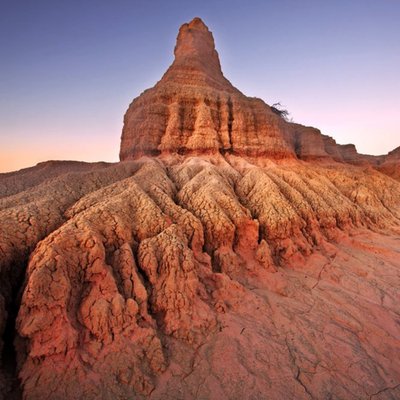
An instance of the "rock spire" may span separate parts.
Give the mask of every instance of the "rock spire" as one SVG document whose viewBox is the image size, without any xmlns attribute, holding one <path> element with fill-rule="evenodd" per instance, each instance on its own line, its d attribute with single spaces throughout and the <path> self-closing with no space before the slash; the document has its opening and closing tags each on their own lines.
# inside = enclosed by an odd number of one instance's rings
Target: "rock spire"
<svg viewBox="0 0 400 400">
<path fill-rule="evenodd" d="M 283 120 L 279 117 L 260 99 L 246 97 L 223 76 L 218 55 L 212 34 L 200 18 L 195 18 L 190 22 L 182 25 L 179 32 L 175 49 L 175 60 L 159 82 L 133 101 L 125 114 L 120 153 L 120 160 L 134 159 L 144 155 L 171 155 L 232 154 L 249 157 L 267 156 L 273 158 L 286 158 L 294 157 L 294 151 L 285 138 L 285 125 Z"/>
</svg>

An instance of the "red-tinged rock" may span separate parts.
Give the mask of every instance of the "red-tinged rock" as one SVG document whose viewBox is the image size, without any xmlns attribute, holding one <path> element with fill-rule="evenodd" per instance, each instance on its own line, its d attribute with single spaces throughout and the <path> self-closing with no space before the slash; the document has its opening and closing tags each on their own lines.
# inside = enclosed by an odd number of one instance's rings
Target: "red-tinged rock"
<svg viewBox="0 0 400 400">
<path fill-rule="evenodd" d="M 326 399 L 397 399 L 400 395 L 400 338 L 398 329 L 400 272 L 399 252 L 400 210 L 399 149 L 384 156 L 359 155 L 353 145 L 343 146 L 313 128 L 286 122 L 261 101 L 245 97 L 223 77 L 211 33 L 199 18 L 181 27 L 175 50 L 175 60 L 160 82 L 133 102 L 126 115 L 120 157 L 129 161 L 111 165 L 68 162 L 49 162 L 27 170 L 0 175 L 0 344 L 3 348 L 0 375 L 0 398 L 49 399 Z"/>
<path fill-rule="evenodd" d="M 379 163 L 377 168 L 379 171 L 384 173 L 399 181 L 400 181 L 400 147 L 397 147 L 397 148 L 387 154 L 384 159 L 381 163 Z"/>
<path fill-rule="evenodd" d="M 294 153 L 282 134 L 285 129 L 283 120 L 279 117 L 260 99 L 246 97 L 229 82 L 223 75 L 211 32 L 198 17 L 189 23 L 182 25 L 179 32 L 175 49 L 175 60 L 163 77 L 152 89 L 147 90 L 132 102 L 125 116 L 121 144 L 120 159 L 125 160 L 137 158 L 143 155 L 175 154 L 192 155 L 228 153 L 251 156 L 266 156 L 274 158 L 294 157 Z"/>
</svg>

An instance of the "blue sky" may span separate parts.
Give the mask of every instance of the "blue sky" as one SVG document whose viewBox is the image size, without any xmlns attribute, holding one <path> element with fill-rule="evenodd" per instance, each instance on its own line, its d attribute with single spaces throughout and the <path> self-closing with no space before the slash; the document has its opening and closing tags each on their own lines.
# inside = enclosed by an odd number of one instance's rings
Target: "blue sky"
<svg viewBox="0 0 400 400">
<path fill-rule="evenodd" d="M 294 121 L 317 127 L 341 143 L 354 143 L 360 152 L 374 154 L 386 153 L 400 144 L 400 0 L 275 1 L 116 1 L 0 0 L 0 172 L 16 169 L 49 159 L 65 159 L 117 161 L 123 115 L 132 99 L 159 80 L 173 59 L 173 50 L 179 25 L 199 15 L 213 32 L 225 76 L 245 94 L 262 98 L 269 104 L 279 101 L 288 108 Z"/>
</svg>

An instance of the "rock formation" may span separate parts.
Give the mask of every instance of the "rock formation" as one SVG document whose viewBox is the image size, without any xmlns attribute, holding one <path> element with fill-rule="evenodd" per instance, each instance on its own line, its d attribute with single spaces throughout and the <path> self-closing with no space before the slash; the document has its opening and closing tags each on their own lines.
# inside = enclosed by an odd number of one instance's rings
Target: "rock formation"
<svg viewBox="0 0 400 400">
<path fill-rule="evenodd" d="M 175 50 L 175 61 L 154 88 L 148 90 L 132 102 L 125 116 L 120 155 L 121 160 L 133 159 L 143 155 L 165 155 L 169 154 L 194 155 L 225 153 L 252 156 L 266 156 L 274 158 L 284 158 L 295 156 L 281 133 L 285 129 L 281 119 L 260 99 L 249 98 L 233 87 L 223 75 L 212 35 L 200 19 L 196 18 L 191 22 L 183 25 L 180 29 Z"/>
<path fill-rule="evenodd" d="M 199 18 L 195 18 L 190 23 L 182 25 L 179 32 L 175 49 L 175 60 L 159 82 L 133 101 L 125 114 L 120 153 L 120 160 L 130 160 L 146 155 L 155 156 L 220 154 L 228 158 L 230 154 L 248 159 L 257 164 L 260 159 L 280 159 L 297 158 L 303 160 L 325 159 L 356 164 L 370 164 L 375 167 L 385 161 L 388 156 L 371 156 L 358 154 L 354 145 L 338 145 L 332 137 L 324 135 L 317 129 L 285 121 L 260 99 L 246 97 L 223 76 L 219 59 L 211 32 Z M 380 170 L 395 176 L 391 167 Z M 400 160 L 397 156 L 396 167 Z"/>
<path fill-rule="evenodd" d="M 377 163 L 377 169 L 382 172 L 400 181 L 400 147 L 397 148 L 388 153 L 386 156 L 380 158 Z"/>
<path fill-rule="evenodd" d="M 399 251 L 400 214 L 399 149 L 380 157 L 364 156 L 311 128 L 286 122 L 261 100 L 244 96 L 223 77 L 211 32 L 197 17 L 180 28 L 173 63 L 160 82 L 133 101 L 126 114 L 121 144 L 120 164 L 51 162 L 15 173 L 0 175 L 0 336 L 3 349 L 0 388 L 4 398 L 45 399 L 393 399 L 400 398 L 400 350 L 399 307 L 400 263 Z"/>
</svg>

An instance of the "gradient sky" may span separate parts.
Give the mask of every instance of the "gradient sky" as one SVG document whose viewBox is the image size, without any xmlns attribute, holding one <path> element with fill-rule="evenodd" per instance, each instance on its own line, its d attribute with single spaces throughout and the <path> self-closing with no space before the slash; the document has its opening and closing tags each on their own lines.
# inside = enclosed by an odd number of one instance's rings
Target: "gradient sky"
<svg viewBox="0 0 400 400">
<path fill-rule="evenodd" d="M 213 32 L 225 76 L 245 94 L 262 98 L 269 104 L 279 101 L 289 110 L 294 121 L 317 127 L 341 143 L 354 143 L 360 153 L 383 154 L 400 145 L 400 0 L 296 0 L 254 1 L 216 0 L 212 1 L 44 0 L 0 0 L 0 171 L 10 171 L 51 159 L 69 159 L 91 161 L 117 161 L 123 115 L 132 99 L 159 80 L 173 59 L 173 50 L 179 25 L 199 15 Z"/>
</svg>

